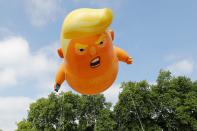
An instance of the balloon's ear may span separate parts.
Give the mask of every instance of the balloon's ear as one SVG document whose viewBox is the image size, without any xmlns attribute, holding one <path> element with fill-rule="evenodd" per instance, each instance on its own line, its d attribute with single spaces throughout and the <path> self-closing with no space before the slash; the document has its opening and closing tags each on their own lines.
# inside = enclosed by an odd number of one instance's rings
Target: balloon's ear
<svg viewBox="0 0 197 131">
<path fill-rule="evenodd" d="M 108 31 L 113 41 L 114 39 L 114 31 L 110 29 L 109 31 Z"/>
<path fill-rule="evenodd" d="M 64 58 L 63 53 L 61 48 L 59 48 L 58 51 L 58 55 L 62 58 Z"/>
</svg>

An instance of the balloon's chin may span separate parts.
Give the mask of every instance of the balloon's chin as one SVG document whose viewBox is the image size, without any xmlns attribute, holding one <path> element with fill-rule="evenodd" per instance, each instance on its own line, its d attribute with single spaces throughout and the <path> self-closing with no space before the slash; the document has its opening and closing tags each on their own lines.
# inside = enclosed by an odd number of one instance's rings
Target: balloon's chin
<svg viewBox="0 0 197 131">
<path fill-rule="evenodd" d="M 114 74 L 113 75 L 106 78 L 101 77 L 94 80 L 93 78 L 92 80 L 88 79 L 87 80 L 83 79 L 83 82 L 85 83 L 79 82 L 78 81 L 78 85 L 72 85 L 75 83 L 72 83 L 68 82 L 69 85 L 76 91 L 82 94 L 91 95 L 98 94 L 106 90 L 112 85 L 116 78 L 117 74 L 116 73 Z"/>
<path fill-rule="evenodd" d="M 76 91 L 82 94 L 92 95 L 93 94 L 97 94 L 102 92 L 109 88 L 112 85 L 116 78 L 118 71 L 118 62 L 114 62 L 111 67 L 107 70 L 103 72 L 102 73 L 102 74 L 92 77 L 80 77 L 75 75 L 67 74 L 67 76 L 66 78 L 69 85 Z M 93 58 L 93 62 L 97 63 L 98 59 L 99 58 L 95 58 L 94 60 Z M 95 66 L 94 68 L 96 68 Z"/>
</svg>

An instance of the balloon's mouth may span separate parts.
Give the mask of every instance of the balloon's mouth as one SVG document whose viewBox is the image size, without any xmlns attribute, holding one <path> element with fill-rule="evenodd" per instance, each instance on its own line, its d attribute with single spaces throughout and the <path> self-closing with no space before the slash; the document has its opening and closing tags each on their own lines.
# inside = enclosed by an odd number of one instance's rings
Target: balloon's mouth
<svg viewBox="0 0 197 131">
<path fill-rule="evenodd" d="M 97 67 L 100 65 L 100 57 L 98 56 L 99 57 L 95 57 L 95 58 L 91 60 L 90 65 L 92 68 L 96 68 Z"/>
</svg>

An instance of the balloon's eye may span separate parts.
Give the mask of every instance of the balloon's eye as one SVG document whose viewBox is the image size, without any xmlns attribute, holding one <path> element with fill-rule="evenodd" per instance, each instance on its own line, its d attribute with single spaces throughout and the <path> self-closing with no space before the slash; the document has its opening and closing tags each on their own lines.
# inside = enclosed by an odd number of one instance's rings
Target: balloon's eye
<svg viewBox="0 0 197 131">
<path fill-rule="evenodd" d="M 105 46 L 107 43 L 106 39 L 106 35 L 104 34 L 102 34 L 95 43 L 97 45 L 101 48 Z"/>
<path fill-rule="evenodd" d="M 86 52 L 85 48 L 78 48 L 77 50 L 76 48 L 76 52 L 78 55 L 82 55 Z"/>
<path fill-rule="evenodd" d="M 80 48 L 82 49 L 79 49 L 80 52 L 82 52 L 86 49 Z"/>
<path fill-rule="evenodd" d="M 84 44 L 78 43 L 76 43 L 75 46 L 75 51 L 78 55 L 82 55 L 86 53 L 86 49 L 88 46 Z"/>
<path fill-rule="evenodd" d="M 97 45 L 102 48 L 103 46 L 104 48 L 105 42 L 104 44 L 104 40 L 100 40 L 102 41 L 98 41 Z"/>
<path fill-rule="evenodd" d="M 98 44 L 101 45 L 103 44 L 103 41 L 102 41 Z"/>
<path fill-rule="evenodd" d="M 97 41 L 94 43 L 99 46 L 97 47 L 103 48 L 107 43 L 106 39 L 107 41 L 107 38 L 105 34 L 101 34 Z"/>
</svg>

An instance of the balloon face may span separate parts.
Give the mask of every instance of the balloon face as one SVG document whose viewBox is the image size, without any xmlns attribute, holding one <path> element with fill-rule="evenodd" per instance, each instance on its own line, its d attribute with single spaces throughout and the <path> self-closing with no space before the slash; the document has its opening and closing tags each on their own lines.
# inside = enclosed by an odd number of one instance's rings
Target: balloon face
<svg viewBox="0 0 197 131">
<path fill-rule="evenodd" d="M 92 77 L 100 75 L 108 70 L 112 64 L 113 56 L 114 55 L 112 41 L 108 33 L 103 33 L 103 34 L 83 39 L 73 39 L 69 45 L 66 57 L 66 61 L 68 65 L 69 70 L 74 74 L 78 75 L 80 77 Z"/>
<path fill-rule="evenodd" d="M 100 92 L 104 90 L 110 86 L 113 82 L 115 80 L 118 68 L 118 61 L 113 49 L 112 41 L 111 37 L 109 33 L 106 32 L 101 34 L 92 36 L 87 38 L 73 39 L 72 38 L 71 42 L 68 47 L 66 57 L 64 58 L 66 62 L 66 67 L 67 71 L 66 78 L 69 84 L 76 90 L 84 94 L 95 94 Z"/>
</svg>

